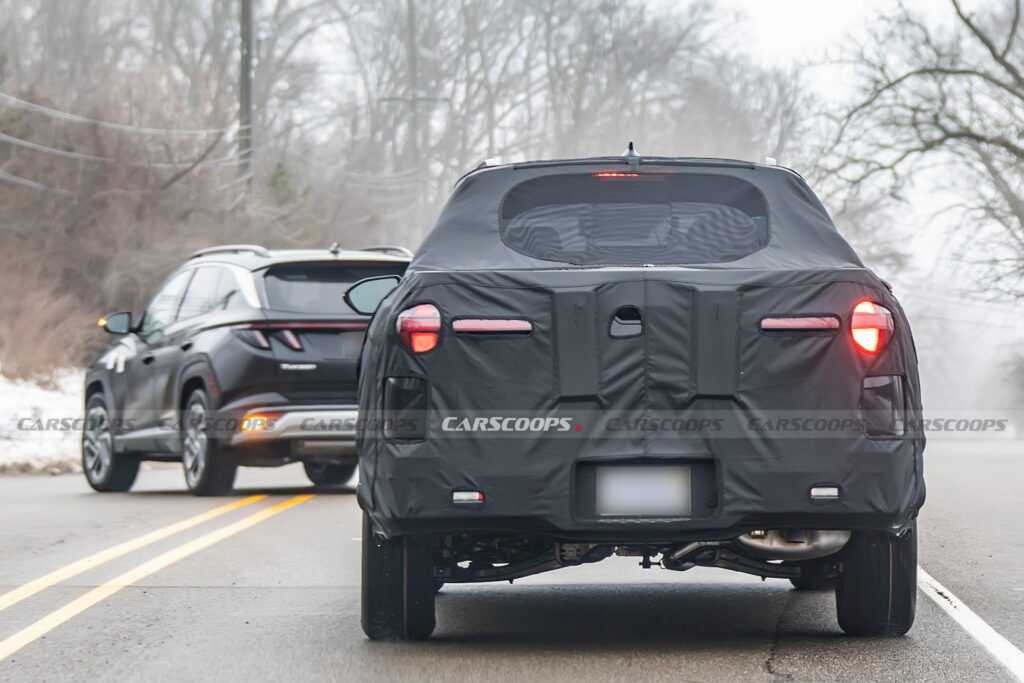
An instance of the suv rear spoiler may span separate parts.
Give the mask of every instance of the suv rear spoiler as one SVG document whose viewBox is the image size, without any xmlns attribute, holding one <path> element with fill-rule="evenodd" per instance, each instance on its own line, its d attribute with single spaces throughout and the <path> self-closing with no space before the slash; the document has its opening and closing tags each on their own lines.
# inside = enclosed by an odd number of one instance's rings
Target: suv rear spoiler
<svg viewBox="0 0 1024 683">
<path fill-rule="evenodd" d="M 229 253 L 251 253 L 261 257 L 268 258 L 272 256 L 268 249 L 258 245 L 234 244 L 232 245 L 223 245 L 201 249 L 193 253 L 188 260 L 190 260 L 204 256 L 216 254 Z"/>
<path fill-rule="evenodd" d="M 372 246 L 361 248 L 360 251 L 377 252 L 407 257 L 411 259 L 414 255 L 412 251 L 407 248 L 402 246 L 386 245 L 380 245 L 378 246 Z"/>
</svg>

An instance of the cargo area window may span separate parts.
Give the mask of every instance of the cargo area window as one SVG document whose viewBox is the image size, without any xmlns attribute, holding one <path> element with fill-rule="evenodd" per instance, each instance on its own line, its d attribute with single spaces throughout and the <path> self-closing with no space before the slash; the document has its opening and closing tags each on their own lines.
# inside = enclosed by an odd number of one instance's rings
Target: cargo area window
<svg viewBox="0 0 1024 683">
<path fill-rule="evenodd" d="M 765 246 L 768 241 L 768 207 L 763 194 L 747 181 L 724 175 L 681 173 L 606 173 L 546 176 L 528 180 L 514 187 L 503 200 L 500 215 L 501 238 L 508 246 L 530 257 L 579 265 L 693 264 L 735 261 Z"/>
<path fill-rule="evenodd" d="M 270 310 L 319 314 L 348 314 L 353 312 L 345 302 L 343 296 L 348 287 L 356 282 L 366 278 L 387 275 L 403 275 L 407 266 L 405 262 L 357 263 L 333 262 L 300 262 L 275 266 L 268 269 L 264 278 L 268 305 Z"/>
</svg>

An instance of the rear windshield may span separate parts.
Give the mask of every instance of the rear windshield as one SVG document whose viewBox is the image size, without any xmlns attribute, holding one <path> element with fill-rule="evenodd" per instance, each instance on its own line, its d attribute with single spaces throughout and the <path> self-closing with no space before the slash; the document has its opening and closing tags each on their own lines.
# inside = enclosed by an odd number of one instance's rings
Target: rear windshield
<svg viewBox="0 0 1024 683">
<path fill-rule="evenodd" d="M 275 266 L 268 269 L 264 278 L 268 302 L 270 310 L 322 314 L 349 314 L 353 311 L 344 303 L 343 295 L 350 285 L 365 278 L 386 275 L 403 275 L 407 267 L 406 263 L 382 263 L 306 262 Z"/>
<path fill-rule="evenodd" d="M 531 257 L 581 265 L 617 265 L 714 263 L 736 260 L 757 251 L 768 243 L 768 208 L 762 193 L 746 181 L 727 176 L 680 173 L 653 173 L 635 174 L 621 173 L 547 176 L 522 182 L 511 190 L 501 205 L 501 237 L 508 246 Z"/>
</svg>

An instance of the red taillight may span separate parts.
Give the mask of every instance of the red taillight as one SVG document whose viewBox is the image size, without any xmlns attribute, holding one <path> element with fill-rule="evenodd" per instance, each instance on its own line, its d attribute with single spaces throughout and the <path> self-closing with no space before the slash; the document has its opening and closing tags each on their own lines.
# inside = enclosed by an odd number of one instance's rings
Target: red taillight
<svg viewBox="0 0 1024 683">
<path fill-rule="evenodd" d="M 281 338 L 288 347 L 295 351 L 302 351 L 303 347 L 302 343 L 292 330 L 288 329 L 283 329 L 279 334 Z"/>
<path fill-rule="evenodd" d="M 423 353 L 431 350 L 437 346 L 440 337 L 441 321 L 439 310 L 433 304 L 419 304 L 400 313 L 396 322 L 396 332 L 401 342 L 409 349 L 415 353 Z"/>
<path fill-rule="evenodd" d="M 457 333 L 484 334 L 529 334 L 532 330 L 532 324 L 529 320 L 519 319 L 473 318 L 462 318 L 452 322 L 452 329 Z"/>
<path fill-rule="evenodd" d="M 883 348 L 891 336 L 894 328 L 893 320 L 891 312 L 885 308 L 869 300 L 858 302 L 854 308 L 851 320 L 851 332 L 852 338 L 857 347 L 868 353 L 876 353 Z"/>
<path fill-rule="evenodd" d="M 252 347 L 267 350 L 271 348 L 269 341 L 263 331 L 252 325 L 240 325 L 233 328 L 235 335 L 241 340 Z"/>
<path fill-rule="evenodd" d="M 593 177 L 598 178 L 610 178 L 633 177 L 640 177 L 641 173 L 631 172 L 606 171 L 606 172 L 593 173 Z"/>
<path fill-rule="evenodd" d="M 793 315 L 795 316 L 770 316 L 761 320 L 761 329 L 765 331 L 818 331 L 837 330 L 840 325 L 839 317 L 834 316 Z"/>
</svg>

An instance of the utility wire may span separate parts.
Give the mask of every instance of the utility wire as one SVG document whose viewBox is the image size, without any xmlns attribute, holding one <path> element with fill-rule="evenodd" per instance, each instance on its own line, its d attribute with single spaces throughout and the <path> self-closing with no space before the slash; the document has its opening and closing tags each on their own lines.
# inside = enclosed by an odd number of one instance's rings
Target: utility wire
<svg viewBox="0 0 1024 683">
<path fill-rule="evenodd" d="M 54 188 L 26 179 L 1 171 L 0 172 L 0 180 L 4 180 L 12 183 L 42 191 L 69 197 L 79 197 L 76 193 L 61 189 Z"/>
<path fill-rule="evenodd" d="M 226 128 L 190 130 L 176 130 L 152 128 L 115 123 L 93 119 L 61 111 L 29 102 L 5 93 L 0 93 L 0 102 L 8 106 L 38 113 L 58 119 L 80 123 L 92 124 L 104 128 L 142 134 L 157 135 L 175 135 L 187 137 L 199 137 L 226 133 L 238 127 L 234 126 Z"/>
<path fill-rule="evenodd" d="M 189 166 L 195 161 L 187 161 L 178 163 L 164 162 L 128 162 L 109 157 L 102 157 L 88 154 L 65 151 L 24 140 L 0 132 L 0 141 L 36 151 L 66 158 L 84 161 L 108 163 L 119 163 L 133 167 L 167 169 L 178 169 Z M 234 154 L 209 160 L 200 161 L 196 166 L 204 166 L 237 163 L 237 158 Z"/>
</svg>

